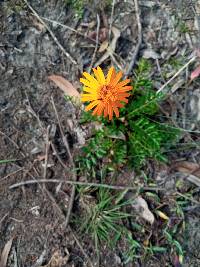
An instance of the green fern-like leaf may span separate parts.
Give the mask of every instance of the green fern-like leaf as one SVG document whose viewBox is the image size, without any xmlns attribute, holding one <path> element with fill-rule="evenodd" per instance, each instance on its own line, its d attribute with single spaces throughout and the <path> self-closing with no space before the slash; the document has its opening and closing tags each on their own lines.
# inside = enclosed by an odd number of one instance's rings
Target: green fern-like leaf
<svg viewBox="0 0 200 267">
<path fill-rule="evenodd" d="M 151 115 L 155 114 L 158 110 L 158 103 L 162 98 L 163 97 L 162 94 L 157 94 L 152 90 L 147 90 L 147 89 L 143 91 L 141 90 L 137 92 L 131 101 L 128 107 L 129 112 L 128 113 L 128 117 L 129 119 L 139 115 L 140 116 L 144 114 L 145 115 Z"/>
<path fill-rule="evenodd" d="M 132 160 L 131 160 L 134 165 L 138 166 L 142 165 L 147 158 L 163 159 L 163 157 L 161 153 L 161 147 L 162 137 L 159 130 L 157 125 L 156 124 L 151 122 L 146 118 L 142 117 L 144 118 L 140 118 L 137 120 L 129 123 L 132 131 L 131 130 L 129 137 L 129 155 L 130 155 Z"/>
<path fill-rule="evenodd" d="M 113 158 L 112 162 L 118 165 L 118 164 L 120 165 L 125 163 L 126 162 L 127 154 L 127 146 L 125 141 L 121 140 L 117 140 L 117 141 L 113 143 Z"/>
</svg>

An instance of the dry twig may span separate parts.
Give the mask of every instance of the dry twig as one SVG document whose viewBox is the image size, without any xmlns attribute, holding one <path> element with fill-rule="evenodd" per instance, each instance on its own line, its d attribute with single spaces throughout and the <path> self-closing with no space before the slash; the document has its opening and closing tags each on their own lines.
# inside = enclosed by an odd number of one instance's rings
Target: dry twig
<svg viewBox="0 0 200 267">
<path fill-rule="evenodd" d="M 62 45 L 60 43 L 55 35 L 49 27 L 38 14 L 27 1 L 28 0 L 24 0 L 29 9 L 31 10 L 33 14 L 40 22 L 40 23 L 44 25 L 44 26 L 47 30 L 59 48 L 68 59 L 74 64 L 78 66 L 78 65 L 75 59 L 67 52 L 66 51 Z"/>
<path fill-rule="evenodd" d="M 174 74 L 165 84 L 161 86 L 161 88 L 156 92 L 159 93 L 162 91 L 163 91 L 163 89 L 175 79 L 184 69 L 186 69 L 194 60 L 195 62 L 196 56 L 193 56 L 189 61 Z"/>
<path fill-rule="evenodd" d="M 85 35 L 79 31 L 75 30 L 77 29 L 71 28 L 71 27 L 61 23 L 57 21 L 53 20 L 43 17 L 41 17 L 42 19 L 52 23 L 52 24 L 56 24 L 75 33 L 81 36 L 90 40 L 91 41 L 96 43 L 96 39 L 95 41 L 94 39 L 89 37 L 90 36 Z"/>
<path fill-rule="evenodd" d="M 1 178 L 0 177 L 0 182 L 1 182 L 6 179 L 13 175 L 14 175 L 19 172 L 24 170 L 24 167 L 21 168 L 13 172 L 8 174 L 5 176 Z"/>
<path fill-rule="evenodd" d="M 89 263 L 91 267 L 95 267 L 94 266 L 92 262 L 84 250 L 76 235 L 72 230 L 70 227 L 70 229 L 71 231 L 74 239 L 79 247 L 82 253 L 85 257 Z"/>
<path fill-rule="evenodd" d="M 94 67 L 97 67 L 98 66 L 108 58 L 111 57 L 113 60 L 114 56 L 115 55 L 113 55 L 115 51 L 118 38 L 120 37 L 120 32 L 117 28 L 113 27 L 112 26 L 112 31 L 114 36 L 110 44 L 107 48 L 107 50 L 99 60 L 95 63 Z M 122 68 L 117 64 L 120 69 Z M 115 59 L 115 63 L 117 62 Z"/>
<path fill-rule="evenodd" d="M 138 0 L 134 0 L 135 8 L 136 17 L 138 28 L 138 41 L 130 63 L 128 69 L 125 74 L 126 77 L 130 75 L 135 64 L 137 56 L 138 56 L 139 50 L 142 43 L 142 26 L 140 16 L 140 12 L 139 7 Z"/>
<path fill-rule="evenodd" d="M 112 7 L 110 20 L 109 33 L 109 42 L 110 44 L 111 36 L 112 26 L 113 22 L 113 18 L 115 5 L 116 0 L 113 0 L 112 3 Z"/>
<path fill-rule="evenodd" d="M 84 182 L 67 180 L 51 179 L 40 179 L 36 180 L 37 179 L 33 180 L 24 181 L 14 184 L 9 187 L 9 189 L 14 189 L 18 187 L 20 187 L 24 185 L 28 185 L 38 183 L 63 183 L 73 185 L 87 186 L 94 187 L 98 187 L 111 189 L 116 190 L 128 190 L 137 191 L 140 189 L 147 191 L 165 191 L 165 188 L 155 187 L 145 187 L 141 186 L 141 187 L 122 186 L 105 184 L 93 183 Z"/>
<path fill-rule="evenodd" d="M 97 30 L 96 39 L 96 43 L 94 51 L 92 58 L 91 63 L 88 69 L 89 74 L 90 73 L 95 60 L 95 57 L 97 52 L 99 41 L 99 35 L 100 23 L 100 19 L 98 13 L 97 15 L 97 28 L 96 32 Z"/>
<path fill-rule="evenodd" d="M 0 134 L 7 138 L 13 145 L 17 148 L 24 158 L 26 158 L 26 156 L 20 148 L 15 141 L 12 140 L 9 136 L 4 133 L 5 132 L 0 131 Z"/>
<path fill-rule="evenodd" d="M 49 148 L 50 147 L 49 136 L 50 125 L 48 125 L 46 133 L 46 143 L 45 156 L 44 171 L 43 178 L 46 179 L 47 171 L 48 158 Z"/>
<path fill-rule="evenodd" d="M 54 144 L 52 143 L 54 142 L 50 142 L 50 144 L 52 148 L 54 154 L 60 163 L 61 165 L 64 169 L 68 169 L 68 168 L 63 161 L 59 155 L 57 150 Z"/>
<path fill-rule="evenodd" d="M 53 97 L 51 97 L 51 100 L 54 110 L 57 120 L 59 127 L 63 142 L 66 148 L 70 163 L 72 167 L 73 171 L 73 180 L 75 181 L 77 180 L 77 176 L 75 170 L 75 166 L 72 155 L 71 154 L 69 146 L 67 139 L 64 134 L 61 123 L 60 122 L 58 114 L 54 101 Z M 76 185 L 72 184 L 73 185 L 70 199 L 69 204 L 69 205 L 65 222 L 65 227 L 67 227 L 69 222 L 69 220 L 73 205 L 75 194 L 75 186 Z"/>
</svg>

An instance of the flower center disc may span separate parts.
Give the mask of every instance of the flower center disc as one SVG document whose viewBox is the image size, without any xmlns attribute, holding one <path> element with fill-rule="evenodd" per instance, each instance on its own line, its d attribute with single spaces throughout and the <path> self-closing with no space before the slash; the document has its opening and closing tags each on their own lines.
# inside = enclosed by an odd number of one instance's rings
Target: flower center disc
<svg viewBox="0 0 200 267">
<path fill-rule="evenodd" d="M 114 89 L 113 91 L 113 88 L 107 85 L 105 85 L 101 87 L 99 91 L 99 99 L 107 103 L 111 101 L 115 101 L 116 97 L 116 93 Z"/>
</svg>

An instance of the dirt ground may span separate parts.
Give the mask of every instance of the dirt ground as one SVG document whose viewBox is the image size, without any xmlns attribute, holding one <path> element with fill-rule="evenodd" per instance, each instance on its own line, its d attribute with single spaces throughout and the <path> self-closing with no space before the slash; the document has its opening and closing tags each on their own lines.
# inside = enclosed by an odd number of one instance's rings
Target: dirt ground
<svg viewBox="0 0 200 267">
<path fill-rule="evenodd" d="M 11 190 L 10 186 L 18 182 L 42 178 L 51 179 L 68 179 L 71 175 L 69 160 L 58 129 L 58 124 L 52 103 L 53 99 L 72 152 L 76 154 L 85 140 L 84 130 L 79 124 L 79 113 L 71 102 L 64 99 L 62 92 L 49 81 L 48 76 L 54 74 L 61 75 L 80 88 L 79 79 L 83 71 L 95 65 L 106 67 L 112 64 L 123 69 L 127 70 L 138 41 L 138 33 L 134 1 L 116 1 L 112 15 L 112 1 L 105 2 L 96 0 L 84 5 L 81 16 L 78 11 L 64 0 L 35 0 L 29 1 L 29 6 L 22 0 L 0 1 L 0 160 L 16 159 L 15 161 L 0 165 L 0 252 L 4 247 L 7 241 L 14 238 L 7 263 L 8 267 L 29 267 L 44 266 L 48 263 L 55 251 L 61 251 L 63 262 L 53 266 L 91 266 L 88 256 L 95 267 L 96 261 L 95 250 L 90 238 L 78 236 L 72 222 L 66 230 L 63 225 L 68 208 L 71 191 L 71 186 L 63 186 L 59 190 L 59 185 L 51 184 L 42 185 L 38 184 L 30 185 Z M 137 58 L 145 57 L 153 63 L 152 78 L 155 82 L 156 90 L 187 62 L 199 45 L 200 1 L 180 0 L 172 1 L 162 0 L 152 1 L 139 1 L 142 26 L 142 41 Z M 198 81 L 184 85 L 191 72 L 198 64 L 198 59 L 194 64 L 180 74 L 172 83 L 171 109 L 166 108 L 168 113 L 180 127 L 190 132 L 184 138 L 185 142 L 196 142 L 196 146 L 181 151 L 175 150 L 168 153 L 171 161 L 182 160 L 200 164 L 199 136 L 200 124 L 200 91 Z M 200 225 L 199 221 L 200 205 L 199 187 L 195 184 L 188 182 L 188 187 L 195 186 L 195 199 L 185 211 L 186 230 L 182 236 L 178 237 L 185 251 L 183 266 L 200 267 Z M 124 264 L 118 251 L 102 248 L 100 266 L 179 266 L 170 260 L 170 255 L 160 258 L 153 257 L 144 264 L 137 260 L 133 263 Z M 99 30 L 99 45 L 109 38 L 110 22 L 121 34 L 117 39 L 112 55 L 104 59 L 107 50 L 101 46 L 94 54 L 98 16 L 100 21 Z M 164 184 L 167 190 L 173 187 L 181 173 L 174 170 L 164 174 L 158 166 L 153 166 L 152 174 L 157 184 Z M 47 145 L 46 136 L 48 128 L 49 141 L 54 144 L 60 156 L 69 166 L 68 170 L 63 168 L 52 150 L 49 151 L 48 162 L 44 162 Z M 51 37 L 49 29 L 57 39 Z M 111 42 L 115 38 L 111 31 Z M 60 49 L 58 43 L 64 48 L 65 52 Z M 38 15 L 33 14 L 33 9 Z M 66 26 L 59 25 L 58 22 Z"/>
</svg>

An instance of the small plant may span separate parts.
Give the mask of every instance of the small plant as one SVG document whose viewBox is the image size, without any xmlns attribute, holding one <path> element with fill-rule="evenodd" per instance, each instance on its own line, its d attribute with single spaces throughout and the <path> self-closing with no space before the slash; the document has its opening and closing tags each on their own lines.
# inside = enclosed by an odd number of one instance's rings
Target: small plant
<svg viewBox="0 0 200 267">
<path fill-rule="evenodd" d="M 98 248 L 101 242 L 107 242 L 110 246 L 114 246 L 116 242 L 120 237 L 122 233 L 124 228 L 122 224 L 121 225 L 121 220 L 130 216 L 130 215 L 122 211 L 122 207 L 123 207 L 129 204 L 128 201 L 123 200 L 123 196 L 124 192 L 112 195 L 110 191 L 101 187 L 96 193 L 96 203 L 86 208 L 85 216 L 84 216 L 81 227 L 81 231 L 87 233 L 91 235 L 95 243 L 96 248 Z"/>
<path fill-rule="evenodd" d="M 156 116 L 158 114 L 160 105 L 165 98 L 164 94 L 155 92 L 152 82 L 149 77 L 151 66 L 148 60 L 141 60 L 135 73 L 134 81 L 131 83 L 130 79 L 121 80 L 122 76 L 122 72 L 116 72 L 113 66 L 110 68 L 106 77 L 100 67 L 93 69 L 94 76 L 84 72 L 83 75 L 85 77 L 80 79 L 84 86 L 80 99 L 87 104 L 81 118 L 80 123 L 85 124 L 91 123 L 96 126 L 94 131 L 83 147 L 80 154 L 76 157 L 77 174 L 89 180 L 91 179 L 102 182 L 105 177 L 110 174 L 126 165 L 130 166 L 137 171 L 141 170 L 148 160 L 167 161 L 165 153 L 176 141 L 179 136 L 179 130 L 167 123 L 162 117 Z M 78 189 L 79 208 L 80 213 L 79 228 L 83 234 L 85 233 L 92 237 L 98 253 L 101 244 L 120 247 L 120 242 L 124 243 L 128 245 L 121 254 L 122 259 L 125 264 L 139 258 L 143 260 L 168 251 L 177 253 L 181 258 L 183 254 L 179 242 L 174 238 L 175 234 L 171 229 L 166 228 L 166 222 L 171 218 L 160 212 L 158 220 L 161 219 L 166 221 L 159 223 L 160 229 L 157 228 L 157 234 L 152 233 L 147 239 L 146 235 L 149 231 L 147 227 L 143 227 L 138 223 L 132 222 L 132 217 L 122 208 L 131 203 L 124 199 L 124 192 L 119 193 L 100 187 L 91 189 L 91 187 L 82 187 Z M 153 206 L 160 206 L 162 196 L 151 192 L 146 192 L 146 196 L 152 199 Z M 180 203 L 176 208 L 177 215 L 182 217 Z M 150 184 L 150 181 L 144 172 L 143 176 L 145 184 Z M 174 228 L 179 227 L 175 224 Z"/>
<path fill-rule="evenodd" d="M 129 247 L 127 251 L 124 253 L 123 254 L 123 258 L 124 264 L 126 264 L 133 261 L 137 256 L 138 254 L 138 250 L 140 250 L 142 246 L 141 245 L 139 242 L 134 239 L 133 240 L 132 233 L 130 231 L 126 231 L 125 234 L 127 242 Z"/>
<path fill-rule="evenodd" d="M 132 86 L 127 85 L 130 81 L 129 79 L 119 82 L 122 76 L 122 72 L 116 73 L 113 67 L 110 69 L 106 78 L 100 68 L 94 69 L 95 77 L 84 72 L 85 79 L 80 78 L 84 86 L 85 93 L 82 96 L 82 101 L 91 102 L 86 108 L 86 112 L 84 112 L 82 121 L 97 120 L 102 124 L 102 129 L 97 131 L 95 135 L 90 139 L 88 143 L 83 149 L 83 154 L 81 157 L 82 169 L 87 169 L 89 174 L 90 171 L 98 168 L 99 160 L 107 159 L 106 161 L 109 168 L 115 168 L 127 163 L 136 169 L 140 168 L 149 159 L 154 159 L 160 161 L 167 161 L 164 151 L 171 144 L 175 141 L 179 134 L 178 130 L 163 122 L 156 121 L 152 118 L 159 110 L 159 104 L 164 98 L 163 94 L 157 94 L 153 89 L 152 83 L 148 78 L 148 74 L 151 66 L 146 60 L 142 60 L 139 64 L 138 69 L 135 74 L 136 78 Z M 93 113 L 87 111 L 94 108 Z M 113 112 L 117 116 L 113 119 Z M 107 115 L 111 123 L 106 119 Z M 125 105 L 128 101 L 127 98 L 129 98 L 129 103 Z M 99 116 L 104 114 L 104 117 Z"/>
<path fill-rule="evenodd" d="M 84 9 L 84 2 L 86 1 L 82 0 L 65 0 L 65 3 L 70 6 L 74 9 L 75 13 L 78 18 L 82 18 Z"/>
<path fill-rule="evenodd" d="M 165 237 L 169 244 L 171 248 L 171 250 L 175 249 L 176 252 L 179 257 L 180 262 L 182 263 L 183 259 L 183 257 L 184 253 L 181 245 L 173 236 L 174 235 L 169 232 L 170 231 L 164 230 Z"/>
<path fill-rule="evenodd" d="M 22 11 L 22 9 L 23 11 L 26 5 L 24 1 L 22 0 L 10 0 L 5 7 L 5 9 L 6 9 L 8 13 L 14 13 L 12 12 L 18 13 Z"/>
</svg>

